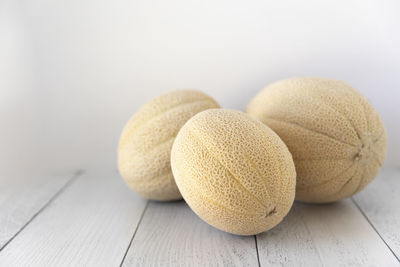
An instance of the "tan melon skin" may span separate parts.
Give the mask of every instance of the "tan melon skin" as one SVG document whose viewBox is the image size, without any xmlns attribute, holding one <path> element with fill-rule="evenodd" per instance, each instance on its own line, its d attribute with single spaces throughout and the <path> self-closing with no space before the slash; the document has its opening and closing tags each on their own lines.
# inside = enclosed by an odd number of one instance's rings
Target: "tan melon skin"
<svg viewBox="0 0 400 267">
<path fill-rule="evenodd" d="M 125 181 L 135 192 L 144 197 L 153 200 L 164 201 L 177 200 L 182 198 L 173 177 L 170 165 L 170 154 L 173 142 L 178 132 L 187 120 L 199 112 L 211 108 L 219 108 L 218 103 L 209 96 L 197 90 L 179 90 L 155 98 L 140 108 L 127 123 L 122 132 L 119 143 L 118 156 L 118 169 Z"/>
<path fill-rule="evenodd" d="M 263 90 L 251 101 L 247 108 L 247 113 L 263 122 L 274 130 L 282 139 L 288 147 L 293 156 L 297 174 L 296 200 L 306 202 L 321 203 L 332 202 L 349 197 L 361 190 L 375 178 L 386 156 L 386 132 L 378 114 L 366 99 L 358 92 L 344 82 L 330 79 L 318 78 L 292 78 L 274 83 Z"/>
<path fill-rule="evenodd" d="M 188 204 L 198 216 L 211 225 L 221 230 L 238 235 L 253 235 L 267 230 L 278 224 L 289 211 L 294 200 L 295 190 L 295 169 L 290 152 L 280 138 L 269 128 L 259 121 L 252 118 L 243 112 L 221 109 L 211 109 L 197 114 L 184 125 L 176 137 L 171 154 L 171 165 L 176 182 L 183 197 Z"/>
</svg>

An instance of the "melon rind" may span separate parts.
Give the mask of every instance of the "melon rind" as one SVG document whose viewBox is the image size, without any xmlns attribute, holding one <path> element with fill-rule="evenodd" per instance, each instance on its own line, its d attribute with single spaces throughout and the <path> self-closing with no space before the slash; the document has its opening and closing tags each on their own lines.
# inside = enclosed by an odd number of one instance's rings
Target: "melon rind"
<svg viewBox="0 0 400 267">
<path fill-rule="evenodd" d="M 184 199 L 196 214 L 210 225 L 227 232 L 240 235 L 251 235 L 266 231 L 278 224 L 289 211 L 294 199 L 295 191 L 295 169 L 291 155 L 286 146 L 275 133 L 261 122 L 252 118 L 243 112 L 223 109 L 210 109 L 197 114 L 186 123 L 179 132 L 174 142 L 171 154 L 171 164 L 174 176 L 179 189 Z"/>
<path fill-rule="evenodd" d="M 219 106 L 217 102 L 209 96 L 197 90 L 177 90 L 153 99 L 138 110 L 127 123 L 124 128 L 120 137 L 118 152 L 118 168 L 121 175 L 130 188 L 143 197 L 154 200 L 163 201 L 177 200 L 182 198 L 173 177 L 170 165 L 170 154 L 173 142 L 178 132 L 185 122 L 197 113 L 210 108 L 218 108 Z"/>
<path fill-rule="evenodd" d="M 274 83 L 262 90 L 248 105 L 246 111 L 250 115 L 260 120 L 273 129 L 283 140 L 292 154 L 296 167 L 297 177 L 296 200 L 314 203 L 323 203 L 332 202 L 349 197 L 359 192 L 376 177 L 378 172 L 382 165 L 386 154 L 386 132 L 379 115 L 366 98 L 346 83 L 337 80 L 322 78 L 291 78 Z"/>
</svg>

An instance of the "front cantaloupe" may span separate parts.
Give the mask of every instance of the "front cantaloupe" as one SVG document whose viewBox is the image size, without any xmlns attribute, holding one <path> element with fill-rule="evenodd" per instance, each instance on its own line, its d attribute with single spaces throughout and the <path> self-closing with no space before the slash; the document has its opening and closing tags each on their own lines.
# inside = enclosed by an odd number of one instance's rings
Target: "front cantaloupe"
<svg viewBox="0 0 400 267">
<path fill-rule="evenodd" d="M 362 190 L 377 174 L 384 160 L 386 152 L 386 132 L 378 114 L 365 98 L 350 86 L 340 81 L 320 78 L 293 78 L 274 83 L 263 90 L 251 101 L 247 108 L 247 113 L 263 122 L 274 130 L 283 140 L 291 152 L 296 166 L 297 177 L 296 200 L 320 203 L 336 201 L 350 196 Z"/>
<path fill-rule="evenodd" d="M 181 195 L 175 183 L 170 166 L 170 151 L 176 135 L 186 121 L 199 112 L 211 108 L 218 108 L 219 106 L 211 97 L 199 91 L 193 90 L 179 90 L 158 97 L 145 104 L 128 122 L 125 126 L 120 137 L 118 153 L 118 169 L 127 184 L 136 192 L 142 196 L 154 200 L 165 201 L 181 199 Z"/>
<path fill-rule="evenodd" d="M 197 114 L 184 125 L 176 137 L 171 154 L 171 165 L 176 182 L 184 199 L 196 214 L 206 222 L 221 230 L 240 235 L 251 235 L 266 231 L 279 223 L 288 212 L 293 203 L 295 192 L 295 169 L 290 152 L 280 138 L 269 128 L 259 121 L 252 118 L 246 114 L 238 111 L 218 109 L 211 109 Z"/>
</svg>

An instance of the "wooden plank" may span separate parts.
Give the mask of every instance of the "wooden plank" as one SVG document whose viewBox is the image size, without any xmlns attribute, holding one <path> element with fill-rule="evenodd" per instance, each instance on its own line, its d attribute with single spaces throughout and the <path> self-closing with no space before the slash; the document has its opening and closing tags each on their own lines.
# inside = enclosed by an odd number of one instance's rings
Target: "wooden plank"
<svg viewBox="0 0 400 267">
<path fill-rule="evenodd" d="M 121 262 L 146 205 L 146 201 L 135 194 L 125 185 L 116 171 L 88 172 L 74 182 L 24 229 L 0 254 L 0 266 L 118 266 Z"/>
<path fill-rule="evenodd" d="M 258 266 L 257 255 L 254 236 L 246 237 L 235 236 L 218 230 L 205 223 L 192 212 L 185 202 L 164 203 L 149 202 L 150 203 L 131 245 L 124 261 L 123 266 Z"/>
<path fill-rule="evenodd" d="M 382 170 L 378 177 L 360 193 L 353 197 L 358 206 L 383 239 L 397 257 L 399 260 L 400 256 L 400 196 L 399 192 L 400 188 L 400 169 L 385 169 L 387 170 Z"/>
<path fill-rule="evenodd" d="M 258 248 L 261 266 L 399 266 L 398 261 L 351 200 L 347 199 L 334 204 L 320 205 L 311 205 L 296 203 L 289 214 L 282 223 L 270 231 L 257 236 Z"/>
<path fill-rule="evenodd" d="M 79 174 L 57 175 L 38 175 L 32 176 L 26 175 L 14 176 L 9 176 L 5 175 L 0 178 L 1 185 L 0 190 L 0 251 L 7 245 L 9 241 L 17 235 L 50 201 L 78 175 Z"/>
</svg>

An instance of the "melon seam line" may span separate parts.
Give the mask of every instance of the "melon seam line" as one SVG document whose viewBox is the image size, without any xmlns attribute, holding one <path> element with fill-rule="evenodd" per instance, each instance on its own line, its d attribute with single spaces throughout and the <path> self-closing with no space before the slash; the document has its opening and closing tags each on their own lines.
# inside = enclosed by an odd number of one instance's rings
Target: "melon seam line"
<svg viewBox="0 0 400 267">
<path fill-rule="evenodd" d="M 378 135 L 379 136 L 375 138 L 377 139 L 373 140 L 373 144 L 374 144 L 379 141 L 380 141 L 383 136 L 385 132 L 384 130 L 382 133 Z"/>
<path fill-rule="evenodd" d="M 333 180 L 337 179 L 340 175 L 342 175 L 353 167 L 354 167 L 356 163 L 357 162 L 353 161 L 348 168 L 347 168 L 341 172 L 337 175 L 336 175 L 332 178 L 319 184 L 311 184 L 313 185 L 303 187 L 299 186 L 297 188 L 301 190 L 307 189 L 311 189 L 320 186 L 325 185 Z"/>
<path fill-rule="evenodd" d="M 199 194 L 198 195 L 205 200 L 207 200 L 211 202 L 217 206 L 219 206 L 233 213 L 234 214 L 238 215 L 255 216 L 260 215 L 257 213 L 252 214 L 250 213 L 243 213 L 235 211 L 233 208 L 230 208 L 222 204 L 217 202 L 217 200 L 215 200 L 212 198 L 202 193 L 196 192 L 197 193 L 193 195 Z M 191 178 L 197 183 L 198 183 L 198 180 Z M 189 191 L 193 192 L 190 190 L 189 190 Z"/>
<path fill-rule="evenodd" d="M 154 150 L 160 146 L 169 142 L 170 140 L 175 138 L 176 137 L 176 133 L 175 135 L 173 135 L 154 145 L 154 146 L 147 150 L 143 152 L 143 154 L 147 154 Z"/>
<path fill-rule="evenodd" d="M 132 129 L 132 130 L 126 133 L 128 134 L 126 135 L 131 136 L 137 133 L 138 129 L 139 130 L 147 124 L 164 114 L 171 111 L 183 106 L 192 104 L 197 103 L 209 101 L 209 102 L 213 102 L 212 100 L 208 99 L 200 99 L 202 100 L 197 100 L 188 102 L 180 103 L 178 104 L 163 110 L 159 112 L 150 118 L 146 120 Z M 125 143 L 126 142 L 122 142 L 121 144 Z M 140 111 L 141 110 L 137 111 L 140 112 Z"/>
<path fill-rule="evenodd" d="M 235 211 L 234 209 L 224 205 L 215 200 L 211 197 L 203 193 L 200 193 L 203 191 L 199 190 L 197 190 L 194 194 L 192 189 L 184 189 L 185 191 L 189 191 L 191 195 L 195 195 L 197 194 L 202 198 L 206 200 L 208 200 L 216 205 L 221 207 L 233 213 L 233 214 L 251 216 L 257 216 L 260 214 L 256 213 L 253 214 L 249 213 L 243 213 Z M 193 175 L 188 175 L 192 178 L 190 179 L 196 182 L 196 184 L 202 184 L 199 180 L 193 177 Z M 190 186 L 186 186 L 186 188 L 191 188 Z M 181 176 L 186 176 L 182 174 L 181 174 Z M 184 180 L 183 183 L 185 183 Z"/>
<path fill-rule="evenodd" d="M 349 118 L 344 115 L 346 114 L 344 114 L 338 110 L 327 103 L 329 101 L 322 101 L 324 100 L 317 96 L 313 98 L 312 92 L 311 95 L 310 95 L 305 94 L 310 98 L 312 103 L 314 99 L 315 100 L 320 103 L 321 106 L 325 105 L 332 110 L 339 114 L 346 120 L 347 120 L 352 127 L 358 138 L 361 143 L 362 143 L 362 140 L 360 134 L 358 130 L 355 126 L 350 120 Z M 358 103 L 359 105 L 359 102 Z M 365 115 L 364 116 L 365 118 Z"/>
<path fill-rule="evenodd" d="M 284 198 L 285 194 L 280 194 L 279 199 L 279 200 L 275 206 L 275 209 L 281 202 L 282 204 L 282 199 Z M 295 174 L 294 179 L 294 189 L 296 189 L 297 181 L 296 182 L 297 173 L 294 165 L 294 170 Z M 291 183 L 291 180 L 289 179 L 287 179 L 287 182 L 285 186 L 285 189 L 287 189 L 289 184 Z M 280 165 L 279 168 L 280 173 L 280 177 L 283 177 L 282 172 L 282 165 Z M 282 183 L 281 185 L 280 192 L 282 192 L 283 187 Z M 292 204 L 293 206 L 293 201 Z"/>
<path fill-rule="evenodd" d="M 381 165 L 378 159 L 375 158 L 375 161 L 371 163 L 379 164 L 378 165 L 378 167 L 381 167 Z"/>
<path fill-rule="evenodd" d="M 365 166 L 364 168 L 360 178 L 359 184 L 356 189 L 351 195 L 353 195 L 358 192 L 358 191 L 360 188 L 362 184 L 363 179 L 364 181 L 364 176 L 367 168 Z"/>
<path fill-rule="evenodd" d="M 296 126 L 299 128 L 315 133 L 325 136 L 331 139 L 341 143 L 344 144 L 354 147 L 357 147 L 357 145 L 345 142 L 329 135 L 321 132 L 309 129 L 297 123 L 293 122 L 284 121 L 284 120 L 275 119 L 271 117 L 266 117 L 266 120 L 272 120 L 278 123 L 288 124 L 291 125 Z"/>
<path fill-rule="evenodd" d="M 238 212 L 220 203 L 219 203 L 211 197 L 203 193 L 199 193 L 200 191 L 201 192 L 200 190 L 196 193 L 198 193 L 200 194 L 198 195 L 204 199 L 209 200 L 215 204 L 216 205 L 226 209 L 234 214 L 252 216 L 258 216 L 262 213 L 244 213 Z M 198 143 L 201 143 L 201 145 L 205 147 L 200 141 L 193 132 L 189 132 L 190 135 L 197 140 Z M 192 175 L 190 175 L 192 180 L 196 182 L 198 184 L 202 184 L 202 182 L 201 182 Z M 191 153 L 193 153 L 195 152 L 191 149 L 190 148 Z M 207 148 L 206 151 L 210 154 L 211 154 Z"/>
<path fill-rule="evenodd" d="M 361 103 L 362 108 L 366 124 L 367 128 L 367 131 L 370 132 L 371 132 L 368 120 L 370 117 L 367 117 L 367 114 L 365 108 L 364 103 Z M 359 100 L 357 97 L 358 101 L 359 101 Z"/>
<path fill-rule="evenodd" d="M 379 165 L 380 166 L 382 166 L 382 164 L 378 158 L 377 157 L 373 157 L 375 160 Z"/>
<path fill-rule="evenodd" d="M 380 161 L 379 162 L 379 158 L 380 156 L 378 152 L 377 152 L 372 148 L 369 150 L 376 156 L 373 158 L 376 158 L 379 164 L 382 165 Z"/>
<path fill-rule="evenodd" d="M 204 199 L 204 200 L 209 201 L 215 205 L 225 209 L 230 212 L 231 212 L 236 215 L 253 216 L 258 216 L 261 214 L 255 213 L 253 214 L 249 213 L 245 213 L 239 212 L 224 205 L 211 198 L 204 195 L 205 194 L 200 193 L 199 196 Z"/>
<path fill-rule="evenodd" d="M 132 133 L 133 134 L 143 127 L 148 123 L 159 117 L 164 114 L 171 111 L 176 109 L 180 107 L 196 103 L 210 101 L 210 99 L 201 99 L 199 100 L 191 101 L 177 104 L 166 109 L 164 109 L 157 113 L 155 115 L 143 122 L 134 129 Z"/>
<path fill-rule="evenodd" d="M 340 193 L 343 189 L 354 177 L 357 173 L 357 171 L 355 171 L 355 172 L 351 177 L 347 179 L 345 183 L 340 187 L 340 189 L 333 193 L 327 195 L 328 197 L 331 196 L 335 195 Z"/>
<path fill-rule="evenodd" d="M 335 157 L 334 159 L 328 158 L 330 159 L 326 158 L 319 159 L 317 158 L 293 158 L 294 161 L 338 161 L 347 160 L 351 160 L 355 157 L 353 156 L 349 158 L 340 158 L 336 159 Z"/>
<path fill-rule="evenodd" d="M 272 200 L 270 195 L 268 191 L 267 193 L 271 202 L 272 201 L 274 202 L 273 205 L 275 210 L 278 204 L 281 203 L 283 196 L 281 193 L 279 197 L 278 195 L 279 201 L 275 200 L 277 199 Z M 259 127 L 259 124 L 264 125 L 261 121 L 251 120 L 252 123 L 256 128 Z M 282 192 L 282 190 L 284 186 L 282 181 L 281 180 L 283 179 L 278 179 L 280 180 L 279 187 L 279 191 L 277 192 Z M 278 170 L 279 168 L 279 173 L 280 173 L 279 177 L 283 177 L 282 172 L 281 165 L 280 163 Z M 257 172 L 259 175 L 258 169 L 256 168 L 254 168 Z M 290 179 L 289 178 L 288 183 L 290 183 Z M 278 135 L 279 139 L 281 138 Z M 246 153 L 245 156 L 247 156 Z M 274 133 L 277 135 L 275 132 Z M 287 148 L 286 144 L 285 145 Z M 260 177 L 261 179 L 261 174 Z"/>
<path fill-rule="evenodd" d="M 364 117 L 366 124 L 368 133 L 369 132 L 371 132 L 368 120 L 370 117 L 367 116 L 367 113 L 365 107 L 365 102 L 362 101 L 363 99 L 365 101 L 363 96 L 358 93 L 355 89 L 351 88 L 353 90 L 351 90 L 353 94 L 354 98 L 356 98 L 359 105 L 361 105 L 363 112 Z M 361 99 L 360 99 L 360 95 L 361 97 Z"/>
<path fill-rule="evenodd" d="M 244 157 L 245 157 L 248 163 L 255 171 L 261 183 L 262 183 L 265 190 L 265 192 L 268 197 L 269 203 L 274 204 L 270 206 L 276 206 L 276 204 L 271 197 L 267 189 L 267 185 L 266 184 L 264 180 L 263 182 L 262 176 L 259 171 L 256 167 L 254 163 L 249 156 L 245 153 L 244 152 Z"/>
<path fill-rule="evenodd" d="M 266 209 L 268 208 L 255 196 L 252 194 L 250 192 L 246 187 L 242 185 L 226 166 L 224 166 L 218 158 L 209 150 L 207 146 L 203 144 L 201 140 L 197 135 L 193 133 L 192 135 L 198 140 L 199 144 L 203 146 L 209 153 L 211 157 L 215 159 L 228 173 L 239 186 L 240 187 L 246 192 L 263 207 Z"/>
</svg>

